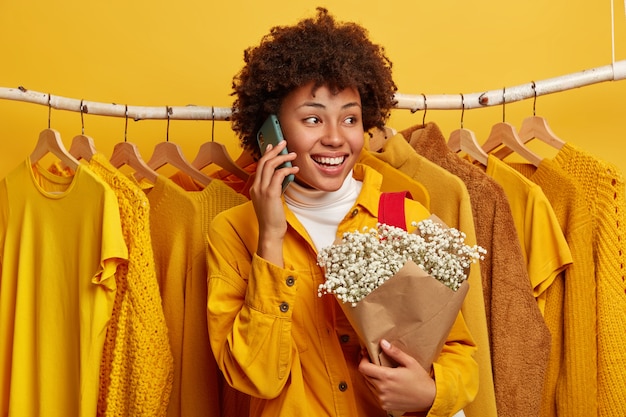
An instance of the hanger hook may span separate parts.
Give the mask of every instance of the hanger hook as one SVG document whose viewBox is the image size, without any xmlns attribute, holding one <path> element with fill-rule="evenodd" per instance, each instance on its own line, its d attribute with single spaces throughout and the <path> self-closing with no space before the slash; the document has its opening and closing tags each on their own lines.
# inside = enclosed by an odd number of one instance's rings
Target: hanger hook
<svg viewBox="0 0 626 417">
<path fill-rule="evenodd" d="M 83 104 L 84 99 L 81 99 L 80 103 L 80 107 L 81 125 L 81 134 L 84 135 L 85 129 L 84 129 Z"/>
<path fill-rule="evenodd" d="M 422 93 L 424 104 L 424 112 L 423 116 L 422 125 L 425 125 L 425 119 L 427 111 L 427 99 L 425 94 L 423 93 Z"/>
<path fill-rule="evenodd" d="M 128 118 L 128 105 L 125 105 L 125 123 L 124 138 L 124 142 L 127 142 L 127 136 Z"/>
<path fill-rule="evenodd" d="M 502 118 L 503 124 L 505 121 L 505 113 L 506 95 L 506 87 L 503 87 L 502 100 Z"/>
<path fill-rule="evenodd" d="M 166 106 L 167 125 L 166 132 L 166 141 L 169 142 L 169 132 L 170 120 L 171 108 L 168 106 Z"/>
<path fill-rule="evenodd" d="M 536 85 L 534 81 L 532 81 L 532 87 L 534 95 L 533 104 L 533 116 L 537 115 L 536 114 L 536 104 L 537 96 Z"/>
<path fill-rule="evenodd" d="M 52 110 L 51 101 L 51 95 L 52 94 L 48 93 L 48 129 L 50 129 L 51 125 L 51 108 Z"/>
<path fill-rule="evenodd" d="M 461 129 L 463 128 L 464 114 L 465 107 L 464 104 L 464 97 L 463 93 L 460 93 L 461 97 L 462 109 L 460 125 Z"/>
<path fill-rule="evenodd" d="M 214 141 L 214 137 L 215 119 L 215 115 L 214 106 L 212 106 L 212 122 L 211 139 L 212 143 Z"/>
</svg>

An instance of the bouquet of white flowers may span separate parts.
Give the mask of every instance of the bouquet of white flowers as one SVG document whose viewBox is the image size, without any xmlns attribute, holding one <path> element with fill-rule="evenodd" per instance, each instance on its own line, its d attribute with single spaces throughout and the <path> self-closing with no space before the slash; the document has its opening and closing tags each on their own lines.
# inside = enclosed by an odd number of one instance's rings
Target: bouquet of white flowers
<svg viewBox="0 0 626 417">
<path fill-rule="evenodd" d="M 326 281 L 320 285 L 318 292 L 320 296 L 328 293 L 336 295 L 346 315 L 368 351 L 371 360 L 378 364 L 393 366 L 392 361 L 385 357 L 379 347 L 379 342 L 382 337 L 400 346 L 428 370 L 440 352 L 459 311 L 468 289 L 467 276 L 470 265 L 480 259 L 486 252 L 481 246 L 469 246 L 464 243 L 465 235 L 456 229 L 448 227 L 434 215 L 413 225 L 418 233 L 409 233 L 403 229 L 379 223 L 377 228 L 345 233 L 340 242 L 322 249 L 318 256 L 318 264 L 325 269 Z"/>
</svg>

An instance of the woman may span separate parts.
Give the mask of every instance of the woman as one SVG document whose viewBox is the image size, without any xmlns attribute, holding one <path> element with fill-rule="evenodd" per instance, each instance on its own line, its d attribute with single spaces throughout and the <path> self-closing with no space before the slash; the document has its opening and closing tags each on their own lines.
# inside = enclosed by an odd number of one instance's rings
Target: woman
<svg viewBox="0 0 626 417">
<path fill-rule="evenodd" d="M 209 272 L 208 315 L 211 347 L 229 385 L 251 396 L 251 416 L 387 416 L 386 410 L 402 410 L 440 416 L 453 414 L 472 400 L 477 390 L 477 367 L 472 355 L 476 348 L 460 314 L 441 354 L 428 373 L 414 359 L 383 339 L 381 349 L 401 365 L 393 369 L 374 365 L 362 353 L 359 342 L 333 296 L 318 297 L 318 287 L 324 280 L 324 272 L 317 264 L 317 251 L 331 244 L 342 233 L 376 225 L 382 175 L 357 162 L 364 145 L 364 132 L 385 125 L 396 88 L 391 76 L 391 65 L 382 48 L 371 43 L 364 28 L 352 23 L 338 23 L 321 7 L 315 19 L 305 19 L 293 26 L 273 28 L 257 47 L 246 50 L 244 67 L 234 80 L 235 109 L 232 122 L 245 148 L 259 157 L 249 202 L 221 213 L 214 219 L 209 236 Z M 270 114 L 277 114 L 286 140 L 276 146 L 268 145 L 262 157 L 256 138 L 257 131 Z M 406 200 L 407 218 L 419 221 L 430 214 L 418 202 Z M 296 178 L 282 195 L 282 181 L 292 173 Z M 294 167 L 278 168 L 288 160 Z M 286 146 L 290 152 L 280 154 Z"/>
</svg>

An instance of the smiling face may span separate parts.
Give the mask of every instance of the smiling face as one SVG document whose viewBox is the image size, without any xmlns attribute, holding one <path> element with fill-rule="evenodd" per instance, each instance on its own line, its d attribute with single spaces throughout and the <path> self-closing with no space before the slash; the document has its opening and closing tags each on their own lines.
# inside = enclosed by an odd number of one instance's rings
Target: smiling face
<svg viewBox="0 0 626 417">
<path fill-rule="evenodd" d="M 289 151 L 298 154 L 292 164 L 299 167 L 295 182 L 307 187 L 325 191 L 335 191 L 339 189 L 354 166 L 364 145 L 364 135 L 360 95 L 355 88 L 347 88 L 334 94 L 326 85 L 313 90 L 313 83 L 309 83 L 290 92 L 283 100 L 278 116 Z"/>
</svg>

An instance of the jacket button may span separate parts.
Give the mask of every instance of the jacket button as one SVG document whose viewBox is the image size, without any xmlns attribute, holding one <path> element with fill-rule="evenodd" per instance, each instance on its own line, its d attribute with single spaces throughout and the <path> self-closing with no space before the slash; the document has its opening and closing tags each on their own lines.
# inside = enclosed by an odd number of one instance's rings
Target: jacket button
<svg viewBox="0 0 626 417">
<path fill-rule="evenodd" d="M 351 217 L 355 217 L 358 213 L 359 212 L 357 208 L 355 208 L 351 213 Z"/>
<path fill-rule="evenodd" d="M 338 387 L 341 392 L 345 392 L 348 388 L 348 386 L 346 382 L 342 381 L 343 382 L 340 382 Z"/>
<path fill-rule="evenodd" d="M 289 306 L 288 303 L 284 302 L 283 301 L 280 305 L 280 311 L 284 313 L 288 311 L 289 310 Z"/>
<path fill-rule="evenodd" d="M 348 335 L 341 335 L 340 338 L 340 342 L 342 343 L 346 343 L 350 340 L 350 336 Z"/>
<path fill-rule="evenodd" d="M 294 285 L 295 284 L 295 280 L 294 277 L 290 276 L 286 279 L 286 285 L 290 287 Z"/>
</svg>

